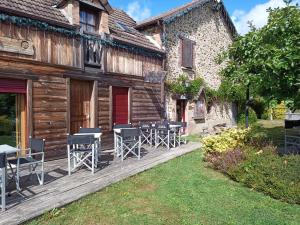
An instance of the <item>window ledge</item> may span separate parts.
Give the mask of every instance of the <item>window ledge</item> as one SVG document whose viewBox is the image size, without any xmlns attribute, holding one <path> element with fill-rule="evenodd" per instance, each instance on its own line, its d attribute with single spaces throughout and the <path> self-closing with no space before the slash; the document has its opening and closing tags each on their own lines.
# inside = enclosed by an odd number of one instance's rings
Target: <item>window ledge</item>
<svg viewBox="0 0 300 225">
<path fill-rule="evenodd" d="M 191 68 L 189 68 L 181 66 L 181 69 L 184 70 L 190 71 L 195 73 L 197 71 L 195 69 Z"/>
</svg>

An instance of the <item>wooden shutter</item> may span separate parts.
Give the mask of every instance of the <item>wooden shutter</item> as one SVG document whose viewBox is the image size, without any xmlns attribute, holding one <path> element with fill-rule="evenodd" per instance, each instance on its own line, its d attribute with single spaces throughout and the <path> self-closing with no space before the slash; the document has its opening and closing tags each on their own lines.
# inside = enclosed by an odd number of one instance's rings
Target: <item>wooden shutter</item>
<svg viewBox="0 0 300 225">
<path fill-rule="evenodd" d="M 25 94 L 26 92 L 27 85 L 27 81 L 25 80 L 12 79 L 0 78 L 0 93 L 16 93 Z"/>
<path fill-rule="evenodd" d="M 193 51 L 193 47 L 194 45 L 192 41 L 186 38 L 185 37 L 182 41 L 182 66 L 186 68 L 193 68 L 194 63 L 193 60 L 193 55 L 194 55 Z"/>
</svg>

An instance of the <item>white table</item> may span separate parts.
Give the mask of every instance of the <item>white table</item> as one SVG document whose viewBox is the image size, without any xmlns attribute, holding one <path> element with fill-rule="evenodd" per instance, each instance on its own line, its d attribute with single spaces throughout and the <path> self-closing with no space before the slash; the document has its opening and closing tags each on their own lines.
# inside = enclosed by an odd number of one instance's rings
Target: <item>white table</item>
<svg viewBox="0 0 300 225">
<path fill-rule="evenodd" d="M 6 144 L 2 145 L 0 145 L 0 153 L 2 153 L 11 154 L 20 152 L 20 149 L 16 148 Z"/>
<path fill-rule="evenodd" d="M 181 128 L 181 125 L 171 125 L 173 124 L 169 125 L 170 128 Z"/>
<path fill-rule="evenodd" d="M 0 153 L 12 154 L 16 154 L 16 153 L 20 152 L 20 149 L 10 146 L 6 144 L 2 145 L 0 145 Z M 5 196 L 6 198 L 5 188 L 6 184 L 7 170 L 5 167 L 1 172 L 2 173 L 1 178 L 2 180 L 2 184 L 4 188 L 1 190 L 3 190 L 2 197 L 2 204 L 4 207 L 3 212 L 5 208 Z M 12 172 L 14 180 L 15 179 L 13 171 Z M 10 169 L 12 170 L 12 168 Z"/>
</svg>

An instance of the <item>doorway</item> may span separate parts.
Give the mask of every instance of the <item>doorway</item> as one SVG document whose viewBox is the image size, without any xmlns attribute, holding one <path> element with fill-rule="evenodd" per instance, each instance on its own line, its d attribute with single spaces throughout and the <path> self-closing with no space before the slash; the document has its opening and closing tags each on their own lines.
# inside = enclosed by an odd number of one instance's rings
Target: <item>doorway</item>
<svg viewBox="0 0 300 225">
<path fill-rule="evenodd" d="M 176 103 L 177 120 L 177 122 L 186 122 L 186 114 L 185 116 L 186 112 L 185 114 L 186 110 L 186 100 L 177 100 Z"/>
<path fill-rule="evenodd" d="M 0 144 L 5 144 L 23 149 L 27 148 L 26 147 L 27 141 L 27 111 L 26 96 L 27 82 L 26 80 L 8 79 L 1 78 L 0 81 Z"/>
<path fill-rule="evenodd" d="M 84 127 L 87 128 L 91 127 L 92 113 L 92 99 L 93 85 L 93 81 L 71 80 L 70 83 L 70 130 L 72 134 L 79 132 L 80 127 Z"/>
<path fill-rule="evenodd" d="M 113 87 L 112 90 L 112 98 L 113 110 L 112 112 L 113 124 L 125 124 L 129 123 L 129 98 L 128 96 L 129 88 L 123 87 Z"/>
</svg>

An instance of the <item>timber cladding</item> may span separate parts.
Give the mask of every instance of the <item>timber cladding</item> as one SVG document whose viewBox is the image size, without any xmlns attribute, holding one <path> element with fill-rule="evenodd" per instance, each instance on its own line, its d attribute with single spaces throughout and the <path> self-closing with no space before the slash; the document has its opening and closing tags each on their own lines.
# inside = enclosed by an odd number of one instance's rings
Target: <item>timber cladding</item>
<svg viewBox="0 0 300 225">
<path fill-rule="evenodd" d="M 45 150 L 47 159 L 65 156 L 66 152 L 66 136 L 68 132 L 68 108 L 67 85 L 66 78 L 58 76 L 40 75 L 38 80 L 33 80 L 33 93 L 32 97 L 33 101 L 32 106 L 33 136 L 37 138 L 42 138 L 46 139 L 46 143 Z M 160 121 L 162 113 L 161 102 L 161 85 L 145 83 L 142 77 L 122 75 L 116 75 L 106 74 L 98 80 L 98 95 L 96 96 L 98 103 L 96 114 L 99 127 L 103 128 L 103 147 L 108 148 L 112 147 L 113 140 L 111 134 L 112 127 L 110 106 L 111 100 L 110 87 L 129 87 L 129 100 L 130 98 L 129 111 L 130 119 L 133 124 L 138 124 L 138 122 L 149 122 Z M 76 107 L 71 107 L 70 110 L 77 110 Z"/>
<path fill-rule="evenodd" d="M 33 113 L 32 117 L 33 121 L 33 134 L 35 138 L 42 138 L 46 139 L 46 147 L 45 145 L 46 158 L 50 158 L 60 156 L 66 154 L 66 149 L 67 119 L 67 88 L 65 78 L 43 75 L 45 76 L 40 76 L 38 81 L 33 81 L 33 100 L 32 109 Z"/>
</svg>

